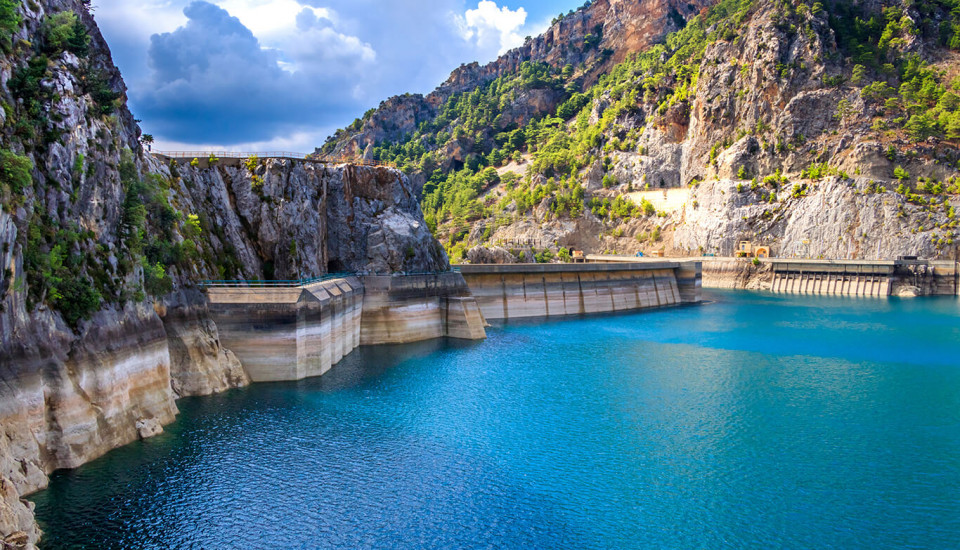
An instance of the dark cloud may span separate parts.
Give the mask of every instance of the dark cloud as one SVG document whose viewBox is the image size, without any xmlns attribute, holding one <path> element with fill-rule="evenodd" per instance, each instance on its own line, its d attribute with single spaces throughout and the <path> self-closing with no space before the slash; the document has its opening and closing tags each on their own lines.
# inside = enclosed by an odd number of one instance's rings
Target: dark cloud
<svg viewBox="0 0 960 550">
<path fill-rule="evenodd" d="M 269 139 L 307 126 L 329 124 L 339 110 L 358 107 L 350 95 L 324 86 L 330 80 L 320 73 L 322 67 L 315 67 L 313 72 L 292 73 L 282 69 L 276 51 L 263 49 L 257 39 L 240 21 L 218 6 L 197 0 L 183 10 L 189 22 L 173 32 L 152 36 L 149 51 L 149 64 L 153 72 L 148 85 L 136 92 L 134 99 L 140 117 L 149 120 L 156 132 L 169 140 L 188 142 L 233 144 Z"/>
<path fill-rule="evenodd" d="M 130 87 L 131 107 L 144 122 L 144 129 L 166 142 L 236 146 L 257 142 L 290 143 L 307 151 L 323 139 L 322 130 L 349 124 L 352 119 L 389 96 L 407 92 L 429 92 L 463 62 L 492 60 L 497 54 L 498 40 L 471 40 L 462 28 L 465 11 L 476 9 L 480 0 L 295 0 L 292 11 L 289 0 L 277 0 L 285 14 L 270 23 L 289 17 L 289 31 L 266 30 L 250 17 L 251 7 L 270 5 L 261 0 L 224 0 L 194 1 L 187 5 L 186 0 L 99 0 L 105 6 L 97 14 Z M 527 26 L 538 24 L 546 11 L 552 12 L 562 4 L 579 4 L 581 0 L 499 0 L 496 4 L 514 10 L 524 7 L 528 12 Z M 229 3 L 258 34 L 215 3 Z M 177 30 L 153 35 L 147 45 L 144 37 L 156 29 L 173 29 Z"/>
</svg>

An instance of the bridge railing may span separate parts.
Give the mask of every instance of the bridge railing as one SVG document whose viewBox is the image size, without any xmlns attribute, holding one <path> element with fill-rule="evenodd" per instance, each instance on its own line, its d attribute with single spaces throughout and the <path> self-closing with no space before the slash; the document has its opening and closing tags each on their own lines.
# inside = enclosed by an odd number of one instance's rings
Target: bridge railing
<svg viewBox="0 0 960 550">
<path fill-rule="evenodd" d="M 212 157 L 217 158 L 240 158 L 244 159 L 252 157 L 265 158 L 277 158 L 306 159 L 309 155 L 302 153 L 281 151 L 267 152 L 246 152 L 224 151 L 154 151 L 153 155 L 164 156 L 169 158 L 208 159 Z"/>
<path fill-rule="evenodd" d="M 200 288 L 296 288 L 321 282 L 355 276 L 438 276 L 450 273 L 460 273 L 460 267 L 456 266 L 447 271 L 418 272 L 374 273 L 361 273 L 341 272 L 327 274 L 319 277 L 295 280 L 246 280 L 242 279 L 230 280 L 204 280 L 199 283 Z"/>
<path fill-rule="evenodd" d="M 338 279 L 353 276 L 353 273 L 331 273 L 320 277 L 295 280 L 206 280 L 200 282 L 201 288 L 295 288 L 326 281 Z"/>
<path fill-rule="evenodd" d="M 253 157 L 260 159 L 285 159 L 298 160 L 326 164 L 349 164 L 365 166 L 373 166 L 396 167 L 391 163 L 373 160 L 348 157 L 336 157 L 318 156 L 295 152 L 278 151 L 266 152 L 207 151 L 153 151 L 152 155 L 175 159 L 189 159 L 208 160 L 212 158 L 221 159 L 225 158 L 238 159 L 247 159 Z"/>
</svg>

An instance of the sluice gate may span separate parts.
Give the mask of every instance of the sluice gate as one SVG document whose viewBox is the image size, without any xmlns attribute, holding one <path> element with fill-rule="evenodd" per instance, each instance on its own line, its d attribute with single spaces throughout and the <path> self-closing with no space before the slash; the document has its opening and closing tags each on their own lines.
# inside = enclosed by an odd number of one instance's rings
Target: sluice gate
<svg viewBox="0 0 960 550">
<path fill-rule="evenodd" d="M 852 262 L 832 262 L 790 261 L 780 260 L 772 264 L 773 274 L 771 290 L 775 293 L 878 297 L 890 296 L 893 286 L 893 278 L 896 271 L 895 261 L 870 263 Z"/>
</svg>

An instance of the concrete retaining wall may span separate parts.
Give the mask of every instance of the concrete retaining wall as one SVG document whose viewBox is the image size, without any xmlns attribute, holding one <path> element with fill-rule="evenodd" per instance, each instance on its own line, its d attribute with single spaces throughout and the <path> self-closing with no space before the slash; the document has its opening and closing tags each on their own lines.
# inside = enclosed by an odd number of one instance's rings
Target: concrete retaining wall
<svg viewBox="0 0 960 550">
<path fill-rule="evenodd" d="M 462 273 L 485 319 L 501 319 L 543 317 L 624 311 L 698 302 L 701 298 L 700 265 L 693 263 L 685 265 L 669 262 L 646 262 L 631 264 L 545 264 L 467 265 L 461 266 Z"/>
<path fill-rule="evenodd" d="M 235 353 L 251 380 L 255 382 L 293 380 L 322 375 L 359 345 L 359 341 L 363 288 L 359 280 L 354 277 L 318 283 L 301 288 L 270 289 L 232 288 L 212 288 L 208 290 L 210 310 L 219 329 L 221 344 Z"/>
<path fill-rule="evenodd" d="M 407 343 L 442 337 L 478 340 L 485 338 L 485 321 L 462 276 L 453 272 L 433 275 L 348 277 L 294 288 L 214 287 L 207 289 L 211 313 L 219 328 L 222 345 L 235 353 L 251 380 L 255 382 L 296 380 L 322 375 L 360 345 Z"/>
<path fill-rule="evenodd" d="M 438 274 L 398 276 L 366 276 L 362 278 L 365 289 L 360 337 L 361 345 L 408 343 L 447 336 L 464 339 L 482 339 L 486 337 L 484 319 L 462 276 L 457 272 Z"/>
</svg>

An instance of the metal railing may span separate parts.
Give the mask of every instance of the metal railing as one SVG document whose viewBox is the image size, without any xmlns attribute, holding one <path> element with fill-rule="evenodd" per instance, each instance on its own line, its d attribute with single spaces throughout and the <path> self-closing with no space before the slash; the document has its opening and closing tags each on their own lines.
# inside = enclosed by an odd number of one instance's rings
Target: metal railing
<svg viewBox="0 0 960 550">
<path fill-rule="evenodd" d="M 262 152 L 209 151 L 153 151 L 152 155 L 175 159 L 191 159 L 203 160 L 228 158 L 233 159 L 247 159 L 254 157 L 261 159 L 284 159 L 297 160 L 325 164 L 348 164 L 366 166 L 374 166 L 395 167 L 394 164 L 380 161 L 348 157 L 331 157 L 284 151 Z"/>
<path fill-rule="evenodd" d="M 355 276 L 438 276 L 453 273 L 461 273 L 460 266 L 452 266 L 449 271 L 418 272 L 370 273 L 352 273 L 346 272 L 332 273 L 314 278 L 295 280 L 206 280 L 199 283 L 200 288 L 297 288 L 321 282 Z"/>
<path fill-rule="evenodd" d="M 314 278 L 294 280 L 206 280 L 198 284 L 203 288 L 296 288 L 321 282 L 353 276 L 355 274 L 349 273 L 333 273 Z"/>
<path fill-rule="evenodd" d="M 303 153 L 279 151 L 269 152 L 244 152 L 222 151 L 154 151 L 153 154 L 159 156 L 164 156 L 169 158 L 208 159 L 212 157 L 217 158 L 237 158 L 246 159 L 251 157 L 266 158 L 276 158 L 305 159 L 310 156 Z"/>
</svg>

